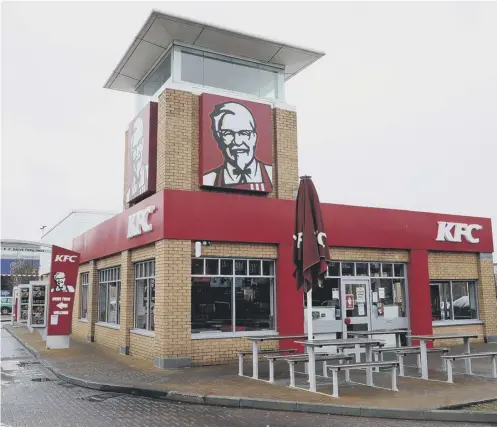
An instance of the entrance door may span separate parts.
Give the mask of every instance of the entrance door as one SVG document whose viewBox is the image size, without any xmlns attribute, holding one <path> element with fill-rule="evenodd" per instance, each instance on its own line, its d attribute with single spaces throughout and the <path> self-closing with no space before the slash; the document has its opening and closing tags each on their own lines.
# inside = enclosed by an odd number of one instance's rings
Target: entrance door
<svg viewBox="0 0 497 427">
<path fill-rule="evenodd" d="M 371 329 L 370 324 L 370 303 L 369 280 L 365 279 L 356 279 L 342 278 L 341 282 L 343 303 L 342 306 L 342 319 L 350 318 L 350 323 L 347 327 L 347 331 L 366 331 Z"/>
</svg>

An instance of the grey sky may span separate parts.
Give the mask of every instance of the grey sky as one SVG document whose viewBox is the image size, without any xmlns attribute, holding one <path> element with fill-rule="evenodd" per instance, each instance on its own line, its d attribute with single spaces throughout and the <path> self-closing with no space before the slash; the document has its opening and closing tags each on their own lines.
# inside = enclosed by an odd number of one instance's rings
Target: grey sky
<svg viewBox="0 0 497 427">
<path fill-rule="evenodd" d="M 73 209 L 121 210 L 124 155 L 124 131 L 134 112 L 134 96 L 101 88 L 153 8 L 264 37 L 325 51 L 326 56 L 286 84 L 287 102 L 298 107 L 300 173 L 312 174 L 322 200 L 327 202 L 419 210 L 490 217 L 497 223 L 497 3 L 165 3 L 2 3 L 2 237 L 38 240 L 42 224 L 51 226 Z"/>
</svg>

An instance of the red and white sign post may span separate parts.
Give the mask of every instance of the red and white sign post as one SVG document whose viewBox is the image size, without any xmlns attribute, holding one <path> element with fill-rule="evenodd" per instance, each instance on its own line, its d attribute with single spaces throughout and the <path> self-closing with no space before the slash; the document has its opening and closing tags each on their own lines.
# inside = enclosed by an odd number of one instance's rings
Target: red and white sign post
<svg viewBox="0 0 497 427">
<path fill-rule="evenodd" d="M 48 301 L 47 338 L 46 342 L 47 348 L 54 349 L 65 348 L 69 348 L 69 337 L 71 330 L 73 304 L 75 295 L 80 254 L 57 246 L 52 246 L 52 253 L 49 296 Z"/>
</svg>

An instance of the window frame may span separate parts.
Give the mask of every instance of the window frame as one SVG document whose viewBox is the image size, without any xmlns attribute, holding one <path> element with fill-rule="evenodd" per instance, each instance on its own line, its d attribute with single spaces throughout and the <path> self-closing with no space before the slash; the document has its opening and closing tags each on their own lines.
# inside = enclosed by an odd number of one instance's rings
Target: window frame
<svg viewBox="0 0 497 427">
<path fill-rule="evenodd" d="M 135 333 L 147 335 L 155 333 L 155 300 L 154 303 L 154 330 L 150 329 L 150 323 L 151 315 L 150 307 L 151 301 L 150 284 L 150 280 L 154 280 L 154 285 L 156 285 L 156 264 L 155 259 L 147 259 L 149 260 L 140 261 L 133 263 L 133 327 L 132 331 Z M 137 280 L 146 280 L 147 297 L 148 313 L 146 317 L 146 327 L 145 329 L 137 327 L 137 291 L 136 293 Z M 140 269 L 140 265 L 144 267 L 143 270 L 145 270 L 145 265 L 149 264 L 149 268 L 153 268 L 153 275 L 143 276 L 137 277 L 137 273 Z"/>
<path fill-rule="evenodd" d="M 440 289 L 440 285 L 448 283 L 450 299 L 451 308 L 450 309 L 451 319 L 437 320 L 432 320 L 432 326 L 445 326 L 469 324 L 482 324 L 483 322 L 480 317 L 479 303 L 478 298 L 478 280 L 474 279 L 459 279 L 455 280 L 445 279 L 441 279 L 437 280 L 431 279 L 429 285 L 431 290 L 431 286 L 438 286 Z M 470 293 L 469 287 L 472 286 L 474 287 L 475 302 L 476 310 L 476 319 L 454 319 L 453 290 L 453 283 L 467 283 L 468 289 L 468 297 Z M 431 307 L 431 300 L 430 302 L 430 309 Z"/>
<path fill-rule="evenodd" d="M 98 270 L 98 301 L 97 324 L 102 324 L 109 325 L 112 327 L 120 327 L 120 307 L 121 285 L 120 266 L 116 266 Z M 114 322 L 109 321 L 110 303 L 110 285 L 116 283 L 117 300 L 116 305 L 116 321 Z M 105 320 L 100 320 L 101 308 L 101 293 L 102 285 L 104 285 L 106 298 L 105 305 Z M 116 275 L 112 275 L 113 272 Z"/>
<path fill-rule="evenodd" d="M 79 319 L 84 321 L 88 321 L 88 300 L 89 278 L 89 272 L 85 272 L 80 274 L 80 281 L 81 285 L 80 288 L 80 293 L 79 298 L 80 296 L 79 313 Z M 84 317 L 83 315 L 83 304 L 84 300 L 86 303 L 86 313 Z M 83 295 L 86 295 L 86 299 L 83 298 Z"/>
<path fill-rule="evenodd" d="M 278 335 L 277 328 L 277 311 L 276 307 L 277 297 L 277 260 L 272 258 L 230 257 L 219 257 L 207 256 L 198 258 L 192 257 L 191 262 L 203 260 L 203 274 L 193 274 L 190 270 L 190 278 L 199 277 L 203 278 L 208 277 L 226 277 L 231 279 L 231 301 L 232 331 L 227 332 L 215 331 L 191 332 L 191 339 L 200 339 L 223 338 L 241 337 L 265 335 Z M 254 331 L 236 331 L 236 278 L 265 278 L 272 279 L 272 285 L 270 285 L 270 315 L 273 319 L 273 329 Z M 206 268 L 207 260 L 218 260 L 218 274 L 205 274 Z M 221 274 L 221 261 L 228 260 L 233 262 L 232 274 Z M 247 266 L 246 274 L 242 275 L 237 275 L 235 269 L 235 261 L 245 261 Z M 249 261 L 260 261 L 260 275 L 250 275 Z M 273 268 L 273 275 L 264 275 L 263 261 L 272 262 Z"/>
</svg>

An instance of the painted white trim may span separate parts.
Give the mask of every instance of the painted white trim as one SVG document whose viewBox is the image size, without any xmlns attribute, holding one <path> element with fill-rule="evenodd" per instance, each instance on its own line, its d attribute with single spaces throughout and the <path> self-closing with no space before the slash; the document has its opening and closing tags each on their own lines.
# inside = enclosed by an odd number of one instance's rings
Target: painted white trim
<svg viewBox="0 0 497 427">
<path fill-rule="evenodd" d="M 81 318 L 79 319 L 78 320 L 78 321 L 84 323 L 88 323 L 88 319 L 86 318 Z"/>
<path fill-rule="evenodd" d="M 130 332 L 131 333 L 138 335 L 141 335 L 150 337 L 154 338 L 155 336 L 155 332 L 142 329 L 131 329 Z"/>
<path fill-rule="evenodd" d="M 120 325 L 119 324 L 115 324 L 104 322 L 99 322 L 95 323 L 96 326 L 100 326 L 104 327 L 118 330 L 120 329 Z"/>
<path fill-rule="evenodd" d="M 481 324 L 485 323 L 481 320 L 477 319 L 470 319 L 466 320 L 454 320 L 438 321 L 434 321 L 432 322 L 432 326 L 437 327 L 448 327 L 452 326 L 471 325 Z"/>
<path fill-rule="evenodd" d="M 214 339 L 239 338 L 242 337 L 271 336 L 279 336 L 278 332 L 274 330 L 265 330 L 261 331 L 254 331 L 232 332 L 209 332 L 191 333 L 191 340 Z"/>
</svg>

